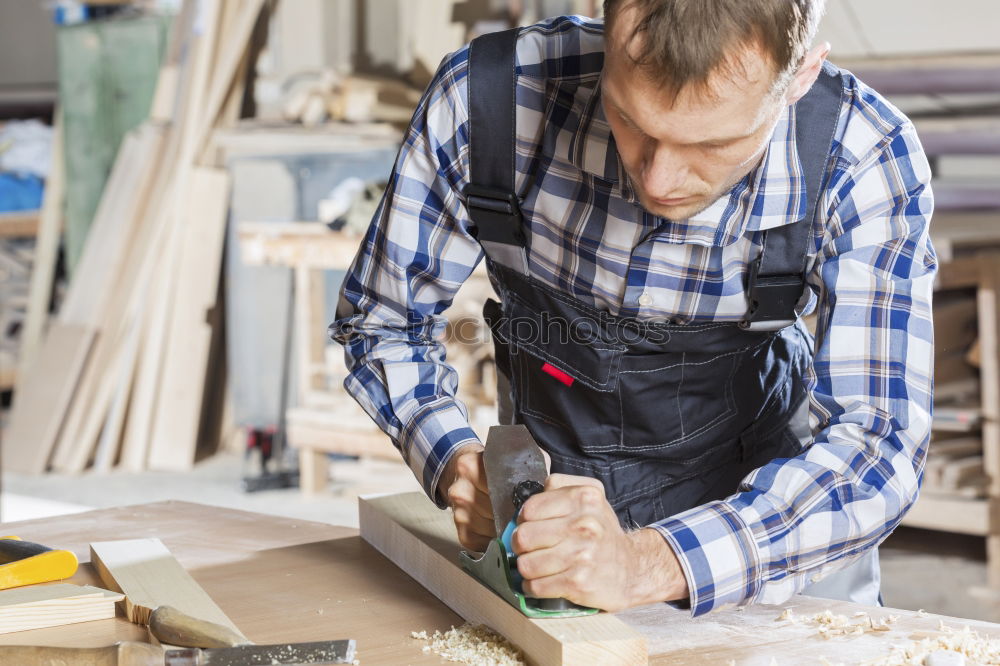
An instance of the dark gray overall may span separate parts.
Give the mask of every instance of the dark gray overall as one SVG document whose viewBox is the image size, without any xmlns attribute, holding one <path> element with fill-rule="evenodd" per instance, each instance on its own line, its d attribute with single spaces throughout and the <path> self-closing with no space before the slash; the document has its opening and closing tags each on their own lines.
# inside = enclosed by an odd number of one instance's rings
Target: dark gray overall
<svg viewBox="0 0 1000 666">
<path fill-rule="evenodd" d="M 812 358 L 812 342 L 794 311 L 805 287 L 805 261 L 841 104 L 842 80 L 838 70 L 827 65 L 812 89 L 796 106 L 796 136 L 809 202 L 807 219 L 765 231 L 761 256 L 750 265 L 747 290 L 751 306 L 742 322 L 674 325 L 613 316 L 531 278 L 527 269 L 528 225 L 523 222 L 514 183 L 515 30 L 482 36 L 471 44 L 469 71 L 470 147 L 470 183 L 465 190 L 467 207 L 501 302 L 488 301 L 484 313 L 493 333 L 498 370 L 509 380 L 513 422 L 524 424 L 552 458 L 552 471 L 599 479 L 624 528 L 643 526 L 690 508 L 732 495 L 745 475 L 774 459 L 797 456 L 810 441 L 804 376 Z M 807 593 L 875 604 L 878 596 L 877 553 L 828 578 Z"/>
</svg>

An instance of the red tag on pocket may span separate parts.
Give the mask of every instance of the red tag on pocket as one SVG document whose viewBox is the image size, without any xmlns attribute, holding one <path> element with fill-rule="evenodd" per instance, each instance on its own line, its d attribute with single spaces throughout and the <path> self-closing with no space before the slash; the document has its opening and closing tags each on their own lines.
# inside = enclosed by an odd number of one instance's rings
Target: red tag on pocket
<svg viewBox="0 0 1000 666">
<path fill-rule="evenodd" d="M 567 386 L 571 386 L 574 382 L 574 378 L 547 362 L 545 362 L 541 368 L 542 370 L 562 383 Z"/>
</svg>

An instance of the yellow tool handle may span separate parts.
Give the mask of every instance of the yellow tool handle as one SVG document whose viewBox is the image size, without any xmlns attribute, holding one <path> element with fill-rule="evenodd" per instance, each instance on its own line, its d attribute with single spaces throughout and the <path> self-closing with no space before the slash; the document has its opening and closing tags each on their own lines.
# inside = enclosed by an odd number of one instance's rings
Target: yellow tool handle
<svg viewBox="0 0 1000 666">
<path fill-rule="evenodd" d="M 78 567 L 78 559 L 73 552 L 65 550 L 55 550 L 39 544 L 22 540 L 17 537 L 8 536 L 0 538 L 0 589 L 4 589 L 39 583 L 66 579 L 74 575 Z"/>
</svg>

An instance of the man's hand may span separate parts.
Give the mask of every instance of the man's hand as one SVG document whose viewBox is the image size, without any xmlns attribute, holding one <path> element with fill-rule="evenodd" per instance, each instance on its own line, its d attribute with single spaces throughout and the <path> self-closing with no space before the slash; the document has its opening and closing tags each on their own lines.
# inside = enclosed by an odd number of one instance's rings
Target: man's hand
<svg viewBox="0 0 1000 666">
<path fill-rule="evenodd" d="M 562 597 L 578 604 L 613 611 L 655 602 L 688 598 L 687 584 L 677 558 L 663 537 L 651 528 L 629 533 L 623 531 L 599 481 L 586 477 L 553 474 L 547 479 L 545 491 L 530 498 L 522 507 L 512 539 L 513 550 L 518 555 L 517 568 L 525 580 L 523 587 L 526 596 L 542 598 Z"/>
<path fill-rule="evenodd" d="M 490 540 L 496 536 L 494 523 L 483 461 L 483 447 L 479 445 L 469 445 L 461 449 L 452 456 L 442 474 L 439 484 L 439 492 L 452 509 L 459 540 L 462 546 L 471 551 L 482 552 L 486 550 Z"/>
</svg>

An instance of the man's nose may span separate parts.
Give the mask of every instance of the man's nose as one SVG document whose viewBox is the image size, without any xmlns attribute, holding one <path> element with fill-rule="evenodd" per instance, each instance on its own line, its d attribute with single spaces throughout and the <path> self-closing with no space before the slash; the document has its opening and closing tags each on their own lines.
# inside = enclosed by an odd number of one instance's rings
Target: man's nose
<svg viewBox="0 0 1000 666">
<path fill-rule="evenodd" d="M 688 168 L 685 157 L 678 151 L 660 143 L 651 144 L 646 153 L 643 174 L 643 188 L 652 198 L 665 199 L 688 195 L 681 190 L 687 178 Z"/>
</svg>

